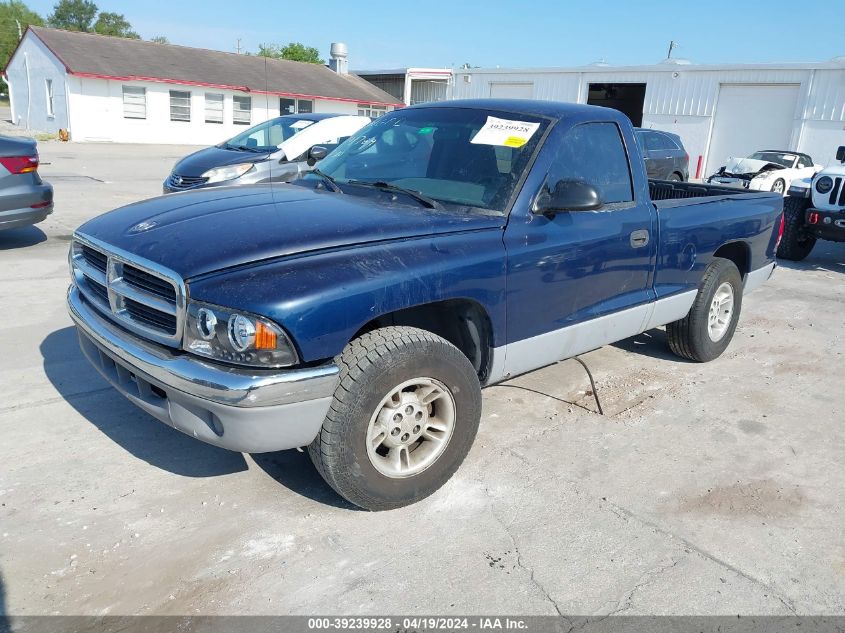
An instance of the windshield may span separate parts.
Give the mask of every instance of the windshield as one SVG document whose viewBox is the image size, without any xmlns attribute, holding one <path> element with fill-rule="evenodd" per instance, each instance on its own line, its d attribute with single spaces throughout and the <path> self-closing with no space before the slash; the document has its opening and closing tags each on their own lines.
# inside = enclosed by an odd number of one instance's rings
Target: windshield
<svg viewBox="0 0 845 633">
<path fill-rule="evenodd" d="M 748 158 L 774 163 L 789 168 L 793 167 L 797 156 L 794 154 L 779 152 L 756 152 Z"/>
<path fill-rule="evenodd" d="M 310 179 L 327 176 L 338 184 L 379 183 L 414 191 L 440 203 L 476 208 L 504 213 L 517 184 L 523 175 L 548 123 L 545 119 L 527 115 L 472 109 L 426 107 L 405 109 L 383 116 L 361 130 L 341 145 L 319 164 L 320 174 L 305 177 Z"/>
<path fill-rule="evenodd" d="M 315 123 L 315 121 L 284 116 L 270 120 L 250 128 L 220 145 L 220 147 L 266 151 L 275 151 L 283 141 L 287 140 L 307 127 Z"/>
</svg>

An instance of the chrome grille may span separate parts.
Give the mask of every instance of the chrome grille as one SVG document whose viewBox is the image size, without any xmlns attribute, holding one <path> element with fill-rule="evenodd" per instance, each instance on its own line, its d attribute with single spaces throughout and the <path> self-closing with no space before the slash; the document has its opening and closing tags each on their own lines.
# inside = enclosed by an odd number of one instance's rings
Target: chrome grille
<svg viewBox="0 0 845 633">
<path fill-rule="evenodd" d="M 156 264 L 120 250 L 83 235 L 76 234 L 72 243 L 70 258 L 74 281 L 87 301 L 102 312 L 134 333 L 163 344 L 176 347 L 180 344 L 185 312 L 185 295 L 184 284 L 178 275 Z"/>
<path fill-rule="evenodd" d="M 184 176 L 172 173 L 168 179 L 168 186 L 173 189 L 183 190 L 190 189 L 199 185 L 204 184 L 208 181 L 208 177 L 196 177 Z"/>
</svg>

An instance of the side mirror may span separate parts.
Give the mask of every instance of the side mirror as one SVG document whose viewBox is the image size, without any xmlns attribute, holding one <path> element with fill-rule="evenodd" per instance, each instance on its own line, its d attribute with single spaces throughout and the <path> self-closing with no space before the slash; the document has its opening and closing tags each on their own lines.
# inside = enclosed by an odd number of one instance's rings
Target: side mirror
<svg viewBox="0 0 845 633">
<path fill-rule="evenodd" d="M 600 194 L 594 186 L 582 180 L 560 180 L 551 192 L 547 185 L 536 199 L 533 210 L 534 214 L 551 215 L 566 211 L 586 211 L 599 209 L 604 205 Z"/>
<path fill-rule="evenodd" d="M 309 166 L 313 166 L 319 161 L 325 158 L 329 152 L 327 148 L 323 146 L 316 145 L 316 146 L 311 147 L 307 154 L 307 162 Z"/>
<path fill-rule="evenodd" d="M 840 146 L 837 151 L 836 156 L 836 160 L 840 162 L 845 163 L 845 146 Z"/>
</svg>

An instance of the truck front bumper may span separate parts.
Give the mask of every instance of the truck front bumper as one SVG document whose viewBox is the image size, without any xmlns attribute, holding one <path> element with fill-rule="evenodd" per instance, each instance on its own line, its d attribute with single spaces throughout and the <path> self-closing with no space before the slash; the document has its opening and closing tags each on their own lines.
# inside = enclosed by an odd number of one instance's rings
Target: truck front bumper
<svg viewBox="0 0 845 633">
<path fill-rule="evenodd" d="M 819 209 L 811 207 L 805 211 L 805 216 L 804 229 L 810 234 L 819 239 L 836 242 L 845 242 L 845 209 L 839 211 Z"/>
<path fill-rule="evenodd" d="M 132 402 L 157 419 L 204 442 L 235 451 L 255 453 L 281 450 L 306 446 L 317 436 L 329 407 L 338 381 L 338 367 L 332 363 L 311 368 L 273 371 L 230 367 L 200 360 L 186 353 L 147 342 L 127 332 L 107 319 L 87 303 L 74 285 L 68 291 L 68 311 L 77 327 L 81 350 L 107 381 Z"/>
</svg>

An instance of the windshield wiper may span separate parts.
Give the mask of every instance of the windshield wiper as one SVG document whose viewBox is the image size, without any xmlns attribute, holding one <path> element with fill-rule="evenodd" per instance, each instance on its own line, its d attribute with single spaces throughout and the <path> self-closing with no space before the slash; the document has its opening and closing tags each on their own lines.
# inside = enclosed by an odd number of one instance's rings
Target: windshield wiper
<svg viewBox="0 0 845 633">
<path fill-rule="evenodd" d="M 228 149 L 239 151 L 246 151 L 254 153 L 265 153 L 265 150 L 260 149 L 241 145 L 235 145 L 227 143 L 225 146 Z"/>
<path fill-rule="evenodd" d="M 323 172 L 317 168 L 313 168 L 309 173 L 312 173 L 320 177 L 325 186 L 335 193 L 343 193 L 342 189 L 338 186 L 334 178 Z"/>
<path fill-rule="evenodd" d="M 406 188 L 383 181 L 374 181 L 374 182 L 358 180 L 350 180 L 346 183 L 361 186 L 365 186 L 374 188 L 385 191 L 400 193 L 409 196 L 427 208 L 443 210 L 443 207 L 439 202 L 415 190 Z"/>
</svg>

